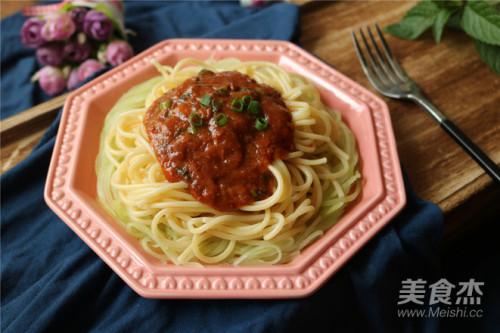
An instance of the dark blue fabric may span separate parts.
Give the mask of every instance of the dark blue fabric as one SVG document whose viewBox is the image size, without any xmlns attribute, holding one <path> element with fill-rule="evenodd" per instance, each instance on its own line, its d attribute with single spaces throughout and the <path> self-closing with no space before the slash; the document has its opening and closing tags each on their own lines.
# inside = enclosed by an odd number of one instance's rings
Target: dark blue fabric
<svg viewBox="0 0 500 333">
<path fill-rule="evenodd" d="M 128 287 L 63 223 L 48 209 L 43 200 L 43 187 L 57 129 L 57 119 L 30 157 L 2 176 L 1 265 L 2 281 L 1 290 L 2 332 L 301 332 L 307 331 L 319 324 L 324 332 L 340 331 L 435 331 L 438 323 L 431 320 L 399 321 L 395 313 L 398 293 L 402 279 L 420 277 L 434 282 L 439 276 L 438 250 L 442 231 L 442 214 L 436 206 L 415 197 L 407 183 L 408 204 L 402 213 L 396 218 L 315 294 L 305 299 L 253 301 L 241 300 L 152 300 L 141 298 Z M 138 33 L 132 40 L 136 50 L 141 50 L 165 38 L 184 37 L 259 38 L 292 39 L 297 31 L 298 11 L 293 5 L 277 4 L 261 9 L 243 9 L 236 3 L 158 3 L 135 2 L 127 4 L 127 26 Z M 10 115 L 43 100 L 41 93 L 28 82 L 35 65 L 32 52 L 20 46 L 18 34 L 22 19 L 18 14 L 2 21 L 2 116 Z"/>
<path fill-rule="evenodd" d="M 164 39 L 198 37 L 213 38 L 272 39 L 291 40 L 294 36 L 298 19 L 298 9 L 290 5 L 281 4 L 267 7 L 263 10 L 255 9 L 245 9 L 236 2 L 176 2 L 148 1 L 135 1 L 126 3 L 126 27 L 134 31 L 137 35 L 129 37 L 135 51 L 141 51 Z M 2 97 L 1 118 L 9 116 L 51 98 L 43 93 L 36 84 L 30 84 L 30 79 L 37 69 L 37 65 L 33 50 L 25 47 L 20 42 L 20 30 L 25 19 L 20 13 L 1 21 L 1 59 L 2 69 L 1 92 Z"/>
</svg>

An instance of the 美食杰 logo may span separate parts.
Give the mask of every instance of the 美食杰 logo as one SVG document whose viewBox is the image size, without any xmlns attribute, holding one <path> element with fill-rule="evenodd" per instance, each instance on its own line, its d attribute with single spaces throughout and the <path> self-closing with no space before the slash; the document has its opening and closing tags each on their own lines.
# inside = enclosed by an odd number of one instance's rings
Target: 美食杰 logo
<svg viewBox="0 0 500 333">
<path fill-rule="evenodd" d="M 431 284 L 422 279 L 411 279 L 409 278 L 402 281 L 397 303 L 398 307 L 398 317 L 402 318 L 423 317 L 445 317 L 477 318 L 482 317 L 483 311 L 480 307 L 483 294 L 482 288 L 485 284 L 472 278 L 469 281 L 461 282 L 454 284 L 443 278 Z M 417 305 L 420 307 L 409 308 L 403 305 Z"/>
</svg>

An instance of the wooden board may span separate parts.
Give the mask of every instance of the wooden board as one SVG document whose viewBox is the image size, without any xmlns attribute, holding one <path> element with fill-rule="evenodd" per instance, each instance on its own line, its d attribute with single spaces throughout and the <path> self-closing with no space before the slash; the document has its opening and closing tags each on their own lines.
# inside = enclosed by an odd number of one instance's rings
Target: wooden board
<svg viewBox="0 0 500 333">
<path fill-rule="evenodd" d="M 430 35 L 416 41 L 407 41 L 387 36 L 388 41 L 400 62 L 414 80 L 418 82 L 429 98 L 496 162 L 500 163 L 500 77 L 492 72 L 478 57 L 473 42 L 459 31 L 445 31 L 442 43 L 436 45 Z M 401 161 L 417 193 L 422 197 L 436 203 L 445 211 L 450 211 L 462 204 L 474 194 L 494 185 L 481 168 L 422 110 L 414 104 L 385 98 L 390 108 Z M 398 21 L 413 4 L 412 2 L 349 2 L 309 4 L 302 8 L 300 45 L 316 54 L 337 69 L 373 91 L 360 66 L 353 49 L 350 34 L 352 30 L 378 22 L 382 27 Z"/>
<path fill-rule="evenodd" d="M 409 73 L 437 106 L 498 163 L 500 162 L 500 76 L 495 75 L 479 58 L 470 39 L 462 33 L 455 31 L 445 31 L 441 44 L 436 45 L 430 35 L 417 41 L 406 41 L 386 36 L 396 56 Z M 390 109 L 401 161 L 415 190 L 420 197 L 437 203 L 452 220 L 447 225 L 449 230 L 458 230 L 465 219 L 481 219 L 480 214 L 498 215 L 498 205 L 489 205 L 500 197 L 499 189 L 482 170 L 423 110 L 411 103 L 386 99 Z M 377 22 L 382 26 L 398 21 L 414 3 L 409 1 L 384 2 L 380 1 L 349 1 L 335 2 L 305 3 L 301 8 L 300 45 L 319 56 L 335 68 L 366 87 L 371 88 L 361 69 L 353 49 L 350 36 L 351 30 Z M 37 141 L 36 130 L 25 137 L 19 137 L 18 146 L 3 147 L 2 162 L 6 169 L 23 159 Z"/>
</svg>

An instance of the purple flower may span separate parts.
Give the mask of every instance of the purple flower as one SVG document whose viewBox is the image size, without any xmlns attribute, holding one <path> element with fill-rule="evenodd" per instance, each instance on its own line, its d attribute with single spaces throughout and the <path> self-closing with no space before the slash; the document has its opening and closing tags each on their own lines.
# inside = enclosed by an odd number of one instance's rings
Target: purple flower
<svg viewBox="0 0 500 333">
<path fill-rule="evenodd" d="M 51 66 L 44 66 L 37 74 L 38 78 L 41 89 L 47 94 L 51 96 L 55 95 L 63 91 L 66 85 L 65 79 L 63 74 L 61 70 L 55 67 Z"/>
<path fill-rule="evenodd" d="M 88 11 L 89 10 L 83 7 L 78 7 L 73 9 L 69 12 L 72 20 L 74 23 L 77 31 L 83 31 L 83 24 L 85 17 L 85 16 Z"/>
<path fill-rule="evenodd" d="M 44 41 L 41 35 L 41 31 L 43 26 L 45 22 L 40 19 L 32 17 L 25 21 L 21 29 L 21 39 L 23 44 L 29 47 L 33 47 L 34 48 L 40 46 Z"/>
<path fill-rule="evenodd" d="M 106 55 L 106 60 L 113 66 L 119 65 L 129 59 L 133 56 L 133 51 L 131 47 L 127 42 L 121 40 L 117 40 L 112 42 L 107 46 Z"/>
<path fill-rule="evenodd" d="M 50 43 L 39 47 L 36 51 L 36 56 L 38 63 L 42 66 L 58 66 L 62 63 L 63 59 L 63 49 L 61 44 L 55 43 Z"/>
<path fill-rule="evenodd" d="M 101 12 L 93 10 L 91 10 L 86 13 L 83 25 L 84 32 L 89 36 L 96 40 L 101 41 L 106 40 L 110 38 L 113 32 L 113 25 L 110 19 L 106 15 Z"/>
<path fill-rule="evenodd" d="M 67 86 L 68 90 L 71 90 L 77 87 L 80 82 L 81 82 L 79 78 L 78 71 L 78 67 L 73 69 L 72 69 L 68 77 Z"/>
<path fill-rule="evenodd" d="M 89 57 L 91 52 L 91 48 L 89 44 L 87 43 L 79 43 L 76 41 L 72 41 L 67 43 L 64 47 L 64 58 L 69 61 L 73 62 L 77 62 L 79 63 L 85 60 Z"/>
<path fill-rule="evenodd" d="M 94 59 L 88 59 L 82 63 L 78 69 L 78 78 L 81 82 L 91 76 L 98 71 L 104 68 L 104 65 L 102 64 L 98 61 Z"/>
<path fill-rule="evenodd" d="M 47 41 L 61 40 L 65 40 L 69 38 L 73 34 L 75 30 L 75 25 L 71 19 L 70 14 L 65 13 L 56 12 L 58 13 L 51 13 L 46 16 L 47 20 L 41 31 L 42 37 Z"/>
</svg>

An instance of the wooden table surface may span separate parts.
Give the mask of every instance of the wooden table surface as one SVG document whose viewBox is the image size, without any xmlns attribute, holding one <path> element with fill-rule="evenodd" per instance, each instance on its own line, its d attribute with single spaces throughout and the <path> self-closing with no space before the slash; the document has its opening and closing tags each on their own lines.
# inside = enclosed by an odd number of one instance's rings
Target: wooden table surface
<svg viewBox="0 0 500 333">
<path fill-rule="evenodd" d="M 482 216 L 500 216 L 498 205 L 491 204 L 500 201 L 500 190 L 477 164 L 421 109 L 413 104 L 384 98 L 390 109 L 401 161 L 413 187 L 418 195 L 439 205 L 447 215 L 446 229 L 449 234 L 472 227 L 476 220 L 480 220 Z M 498 164 L 500 160 L 500 77 L 492 72 L 479 58 L 470 39 L 460 32 L 445 31 L 442 42 L 436 46 L 430 34 L 417 41 L 407 41 L 387 36 L 388 41 L 400 62 L 410 75 L 421 87 L 438 108 L 452 120 Z M 352 47 L 350 30 L 378 22 L 382 26 L 398 21 L 414 3 L 410 1 L 347 1 L 335 2 L 308 3 L 301 6 L 300 45 L 318 56 L 338 70 L 373 91 L 361 69 Z M 2 147 L 1 159 L 3 172 L 13 166 L 25 157 L 37 143 L 47 124 L 26 133 L 18 139 Z M 2 0 L 2 17 L 21 7 L 24 3 Z"/>
</svg>

